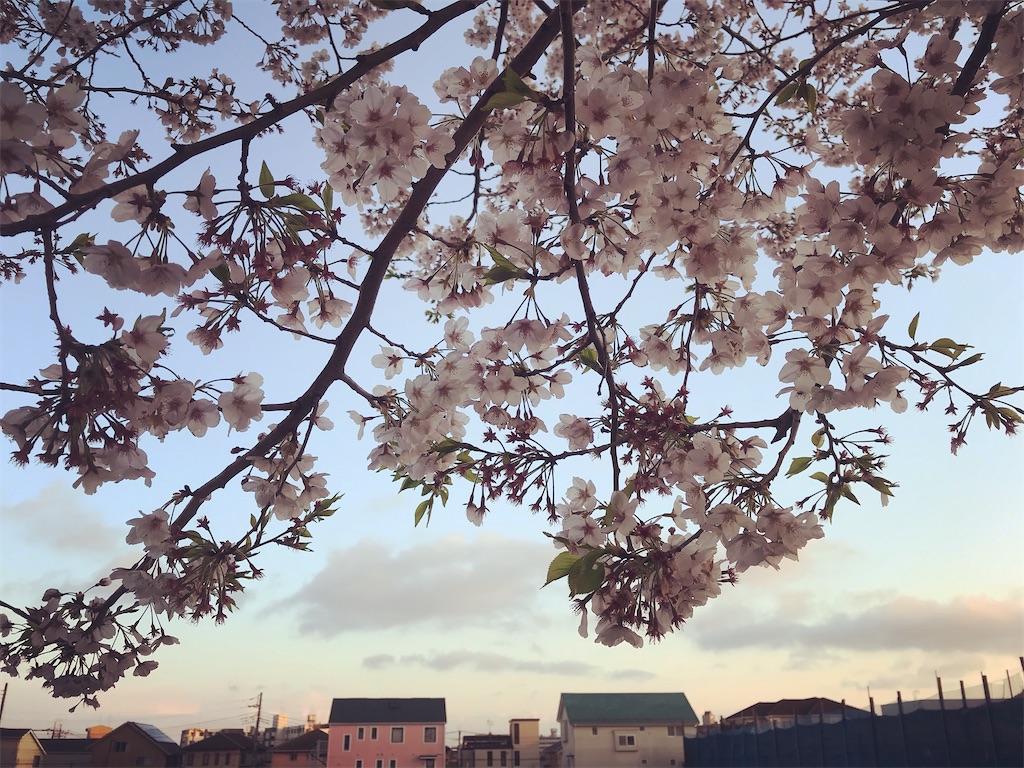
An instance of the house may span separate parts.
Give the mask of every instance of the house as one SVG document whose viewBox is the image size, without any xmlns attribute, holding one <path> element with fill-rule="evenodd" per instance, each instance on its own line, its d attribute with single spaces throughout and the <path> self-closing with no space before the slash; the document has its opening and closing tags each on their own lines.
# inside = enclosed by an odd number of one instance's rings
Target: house
<svg viewBox="0 0 1024 768">
<path fill-rule="evenodd" d="M 92 755 L 91 748 L 96 740 L 89 738 L 50 738 L 39 740 L 45 752 L 39 765 L 43 768 L 84 768 L 92 765 Z"/>
<path fill-rule="evenodd" d="M 564 768 L 614 768 L 629 766 L 660 768 L 684 765 L 684 733 L 694 731 L 698 720 L 684 693 L 563 693 L 560 698 L 557 717 L 561 730 L 562 753 L 561 764 Z"/>
<path fill-rule="evenodd" d="M 836 723 L 845 719 L 870 716 L 868 712 L 827 698 L 814 697 L 805 699 L 785 699 L 774 702 L 759 702 L 721 720 L 719 726 L 720 730 L 756 725 L 765 726 L 769 725 L 787 727 L 794 724 L 799 720 L 803 722 L 812 722 Z"/>
<path fill-rule="evenodd" d="M 31 729 L 17 728 L 0 728 L 0 765 L 4 768 L 19 768 L 30 766 L 39 766 L 45 751 Z"/>
<path fill-rule="evenodd" d="M 189 768 L 193 766 L 200 767 L 229 766 L 237 768 L 264 766 L 269 762 L 268 750 L 243 733 L 223 731 L 181 748 L 182 766 Z"/>
<path fill-rule="evenodd" d="M 533 718 L 517 718 L 509 721 L 509 734 L 512 741 L 512 765 L 522 768 L 540 768 L 541 741 L 539 734 L 539 719 Z"/>
<path fill-rule="evenodd" d="M 464 735 L 461 745 L 459 764 L 460 768 L 491 768 L 498 766 L 505 768 L 512 765 L 513 744 L 511 735 L 498 734 Z"/>
<path fill-rule="evenodd" d="M 329 732 L 327 765 L 331 768 L 441 768 L 446 760 L 444 746 L 446 717 L 445 700 L 441 698 L 404 698 L 394 699 L 340 698 L 333 700 L 328 724 Z"/>
<path fill-rule="evenodd" d="M 271 768 L 305 768 L 326 766 L 327 762 L 328 740 L 328 732 L 317 729 L 306 732 L 271 749 Z"/>
<path fill-rule="evenodd" d="M 180 765 L 180 748 L 177 743 L 157 728 L 151 725 L 129 721 L 119 726 L 95 741 L 91 747 L 92 757 L 92 765 L 107 768 L 127 768 L 136 766 L 167 767 Z"/>
</svg>

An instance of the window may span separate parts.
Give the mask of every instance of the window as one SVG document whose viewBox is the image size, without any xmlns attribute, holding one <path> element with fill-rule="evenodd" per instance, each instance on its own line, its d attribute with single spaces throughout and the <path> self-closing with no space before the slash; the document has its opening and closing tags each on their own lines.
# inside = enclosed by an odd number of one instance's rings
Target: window
<svg viewBox="0 0 1024 768">
<path fill-rule="evenodd" d="M 424 743 L 437 743 L 437 730 L 436 726 L 425 726 L 423 739 Z"/>
<path fill-rule="evenodd" d="M 639 731 L 643 731 L 645 730 L 645 726 L 639 726 Z"/>
<path fill-rule="evenodd" d="M 391 759 L 389 762 L 389 768 L 397 768 L 397 763 L 395 759 Z"/>
<path fill-rule="evenodd" d="M 376 727 L 371 727 L 370 736 L 371 740 L 376 740 L 378 737 L 378 728 Z"/>
<path fill-rule="evenodd" d="M 209 765 L 210 757 L 209 753 L 204 753 L 202 757 L 202 765 L 205 765 L 203 766 Z"/>
<path fill-rule="evenodd" d="M 424 758 L 424 768 L 435 768 L 435 760 L 432 758 Z"/>
<path fill-rule="evenodd" d="M 135 763 L 136 766 L 143 766 L 147 765 L 147 759 L 144 757 L 137 757 Z"/>
<path fill-rule="evenodd" d="M 214 756 L 214 765 L 217 766 L 220 764 L 220 753 L 215 753 Z"/>
<path fill-rule="evenodd" d="M 116 753 L 123 753 L 127 751 L 127 741 L 116 741 L 112 743 L 112 751 Z"/>
<path fill-rule="evenodd" d="M 231 764 L 231 753 L 226 753 L 224 763 L 226 766 Z"/>
<path fill-rule="evenodd" d="M 383 768 L 383 760 L 379 759 L 377 760 L 376 761 L 375 768 Z"/>
<path fill-rule="evenodd" d="M 363 762 L 360 758 L 355 761 L 355 768 L 363 768 Z"/>
<path fill-rule="evenodd" d="M 634 751 L 637 749 L 636 742 L 636 737 L 635 733 L 625 733 L 617 732 L 615 735 L 615 747 L 616 751 Z"/>
<path fill-rule="evenodd" d="M 493 766 L 494 762 L 493 761 L 493 751 L 487 751 L 486 765 L 489 766 Z"/>
<path fill-rule="evenodd" d="M 358 727 L 357 732 L 357 739 L 359 740 L 363 740 L 365 735 L 365 731 L 364 727 Z"/>
<path fill-rule="evenodd" d="M 404 743 L 404 727 L 392 727 L 391 730 L 390 743 Z"/>
<path fill-rule="evenodd" d="M 187 766 L 193 766 L 194 764 L 194 760 L 195 756 L 193 754 L 189 754 L 187 757 L 187 761 L 186 762 Z"/>
<path fill-rule="evenodd" d="M 348 752 L 351 748 L 351 734 L 345 734 L 343 738 L 343 750 Z"/>
<path fill-rule="evenodd" d="M 669 736 L 683 736 L 683 726 L 668 726 L 667 731 Z"/>
<path fill-rule="evenodd" d="M 513 744 L 520 744 L 520 723 L 513 723 Z"/>
<path fill-rule="evenodd" d="M 592 735 L 598 735 L 598 728 L 596 727 L 592 727 Z"/>
<path fill-rule="evenodd" d="M 507 751 L 502 750 L 500 754 L 500 766 L 507 766 Z"/>
<path fill-rule="evenodd" d="M 294 762 L 296 762 L 298 758 L 298 754 L 293 752 L 289 754 L 289 761 Z"/>
<path fill-rule="evenodd" d="M 676 764 L 676 759 L 670 759 L 670 764 L 671 766 L 675 766 Z"/>
<path fill-rule="evenodd" d="M 520 766 L 520 762 L 521 758 L 520 752 L 518 750 L 513 753 L 513 762 L 514 766 Z"/>
</svg>

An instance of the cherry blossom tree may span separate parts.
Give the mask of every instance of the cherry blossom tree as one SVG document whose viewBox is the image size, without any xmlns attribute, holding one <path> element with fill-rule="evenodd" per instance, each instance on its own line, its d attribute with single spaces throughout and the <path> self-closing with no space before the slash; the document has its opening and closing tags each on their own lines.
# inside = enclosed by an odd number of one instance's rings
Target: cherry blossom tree
<svg viewBox="0 0 1024 768">
<path fill-rule="evenodd" d="M 417 524 L 451 500 L 478 526 L 498 502 L 546 515 L 557 551 L 546 581 L 567 580 L 572 605 L 601 643 L 639 645 L 673 631 L 745 570 L 793 559 L 842 505 L 867 490 L 889 498 L 897 486 L 883 471 L 888 436 L 875 410 L 944 409 L 956 452 L 977 420 L 1012 435 L 1022 418 L 1017 385 L 971 389 L 961 372 L 981 359 L 963 340 L 918 338 L 917 328 L 888 325 L 879 289 L 938 278 L 941 268 L 1023 249 L 1024 4 L 1018 0 L 461 0 L 286 0 L 233 6 L 226 0 L 4 1 L 0 37 L 8 56 L 1 83 L 3 290 L 34 274 L 45 283 L 55 351 L 36 377 L 0 384 L 19 404 L 0 420 L 17 462 L 63 467 L 86 494 L 105 483 L 151 481 L 149 452 L 232 429 L 244 443 L 206 476 L 176 479 L 180 491 L 126 518 L 140 558 L 76 593 L 50 589 L 35 607 L 2 604 L 0 655 L 6 672 L 38 679 L 55 695 L 89 703 L 127 674 L 148 675 L 171 618 L 224 620 L 269 544 L 305 549 L 318 523 L 339 508 L 339 493 L 314 455 L 320 431 L 332 428 L 327 393 L 369 445 L 368 466 L 419 492 Z M 287 402 L 267 403 L 263 386 L 278 372 L 256 353 L 249 372 L 222 371 L 217 356 L 227 337 L 259 326 L 326 353 L 326 361 Z M 727 369 L 777 369 L 780 403 L 768 414 L 701 409 L 693 399 Z M 96 323 L 71 326 L 61 313 L 78 288 L 98 279 L 152 308 L 132 319 L 96 304 Z M 261 148 L 287 122 L 308 129 L 324 173 L 304 181 Z M 423 304 L 424 322 L 404 339 L 383 330 L 376 303 L 388 280 Z M 245 536 L 219 541 L 207 516 L 231 486 L 253 494 Z M 456 28 L 467 44 L 445 48 L 452 59 L 416 58 L 419 46 Z M 353 375 L 357 341 L 375 341 L 377 378 Z M 806 472 L 816 490 L 801 498 L 781 498 L 779 481 Z M 203 46 L 234 52 L 212 71 L 195 70 Z M 203 366 L 180 371 L 171 346 L 201 349 Z M 396 65 L 411 58 L 432 92 L 396 77 Z"/>
</svg>

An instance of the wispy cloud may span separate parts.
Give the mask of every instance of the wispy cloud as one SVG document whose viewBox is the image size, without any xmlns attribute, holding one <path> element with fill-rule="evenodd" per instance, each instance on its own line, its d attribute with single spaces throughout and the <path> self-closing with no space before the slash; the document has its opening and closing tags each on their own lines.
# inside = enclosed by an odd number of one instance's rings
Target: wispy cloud
<svg viewBox="0 0 1024 768">
<path fill-rule="evenodd" d="M 110 541 L 123 541 L 128 531 L 126 526 L 121 530 L 104 521 L 98 508 L 91 504 L 83 503 L 82 495 L 63 485 L 54 483 L 46 487 L 33 497 L 17 503 L 0 505 L 0 518 L 3 522 L 4 536 L 15 540 L 19 537 L 32 546 L 44 547 L 64 553 L 93 553 L 110 549 Z"/>
<path fill-rule="evenodd" d="M 539 588 L 554 550 L 545 543 L 484 534 L 472 540 L 459 536 L 446 536 L 403 549 L 393 549 L 378 541 L 365 541 L 329 555 L 323 569 L 308 583 L 273 609 L 296 611 L 300 631 L 331 637 L 348 631 L 382 629 L 428 624 L 440 629 L 462 630 L 474 626 L 535 626 L 539 620 L 541 597 Z"/>
<path fill-rule="evenodd" d="M 833 612 L 820 619 L 796 619 L 781 614 L 765 619 L 745 620 L 739 615 L 703 626 L 693 634 L 703 648 L 710 650 L 732 650 L 757 647 L 777 650 L 809 647 L 821 650 L 883 651 L 915 649 L 932 652 L 1016 653 L 1020 646 L 1024 621 L 1024 605 L 1018 600 L 1002 600 L 979 596 L 955 596 L 944 602 L 907 596 L 896 596 L 854 612 Z"/>
<path fill-rule="evenodd" d="M 611 672 L 594 664 L 573 660 L 522 659 L 500 654 L 467 650 L 458 650 L 433 655 L 415 654 L 396 657 L 386 653 L 367 657 L 363 661 L 363 666 L 372 669 L 382 669 L 392 667 L 417 667 L 443 672 L 461 669 L 491 673 L 510 672 L 514 673 L 582 677 L 595 677 L 606 676 L 616 679 L 641 680 L 655 678 L 655 673 L 638 669 L 622 669 Z"/>
</svg>

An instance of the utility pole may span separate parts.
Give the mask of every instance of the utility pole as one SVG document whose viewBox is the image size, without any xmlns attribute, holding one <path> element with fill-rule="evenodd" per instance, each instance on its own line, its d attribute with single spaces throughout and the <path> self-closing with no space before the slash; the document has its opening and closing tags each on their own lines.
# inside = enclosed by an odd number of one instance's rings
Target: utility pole
<svg viewBox="0 0 1024 768">
<path fill-rule="evenodd" d="M 3 688 L 2 696 L 0 696 L 0 721 L 2 721 L 2 716 L 8 688 L 8 685 L 5 681 Z"/>
<path fill-rule="evenodd" d="M 253 763 L 254 767 L 258 763 L 259 749 L 259 735 L 261 720 L 263 694 L 262 690 L 258 695 L 256 704 L 249 707 L 257 709 L 256 718 L 256 722 L 253 734 Z"/>
</svg>

